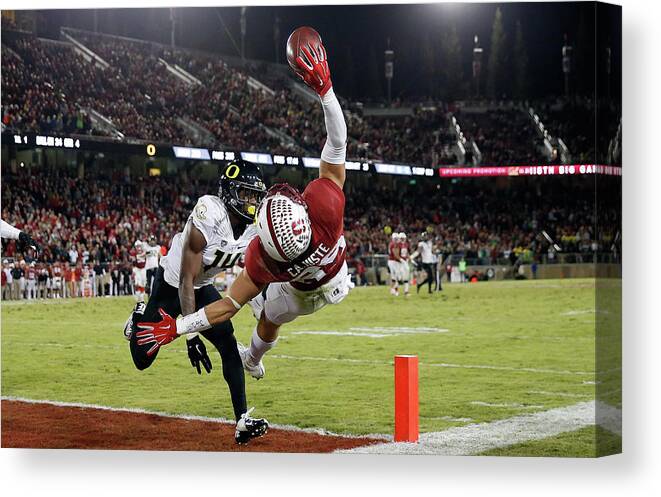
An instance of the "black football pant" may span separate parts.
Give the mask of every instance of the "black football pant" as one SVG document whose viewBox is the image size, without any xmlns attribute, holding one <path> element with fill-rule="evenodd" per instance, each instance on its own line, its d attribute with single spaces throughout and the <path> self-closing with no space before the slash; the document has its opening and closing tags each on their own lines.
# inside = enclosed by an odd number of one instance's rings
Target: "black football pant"
<svg viewBox="0 0 661 497">
<path fill-rule="evenodd" d="M 147 269 L 146 272 L 146 291 L 147 295 L 151 295 L 151 292 L 155 276 L 160 268 L 159 266 L 159 268 L 155 268 Z"/>
<path fill-rule="evenodd" d="M 432 283 L 435 283 L 435 276 L 434 265 L 429 263 L 423 263 L 422 265 L 424 270 L 426 273 L 426 280 L 422 281 L 417 284 L 417 290 L 419 291 L 420 288 L 426 284 L 428 284 L 428 292 L 431 293 L 432 291 Z"/>
<path fill-rule="evenodd" d="M 229 320 L 200 333 L 201 335 L 214 345 L 219 352 L 222 362 L 223 376 L 229 387 L 234 413 L 237 420 L 247 411 L 244 370 L 238 350 L 232 324 Z M 181 310 L 178 289 L 168 284 L 163 277 L 164 269 L 159 267 L 154 278 L 152 292 L 142 318 L 143 322 L 157 322 L 162 319 L 157 309 L 162 308 L 171 316 L 175 318 L 181 314 Z M 134 322 L 134 331 L 131 336 L 130 345 L 131 356 L 137 369 L 143 370 L 149 367 L 154 361 L 158 354 L 158 349 L 149 357 L 146 352 L 151 348 L 152 344 L 138 345 L 136 334 L 139 330 Z M 196 310 L 222 298 L 213 285 L 207 285 L 195 290 L 195 296 Z M 179 341 L 186 338 L 182 337 Z"/>
</svg>

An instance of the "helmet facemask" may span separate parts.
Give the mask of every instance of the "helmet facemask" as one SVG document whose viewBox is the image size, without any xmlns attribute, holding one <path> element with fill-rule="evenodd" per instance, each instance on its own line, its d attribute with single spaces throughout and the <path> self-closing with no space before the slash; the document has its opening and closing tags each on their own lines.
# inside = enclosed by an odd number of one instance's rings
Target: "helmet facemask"
<svg viewBox="0 0 661 497">
<path fill-rule="evenodd" d="M 233 212 L 242 219 L 249 222 L 254 222 L 258 207 L 266 193 L 265 187 L 261 187 L 251 184 L 239 181 L 231 181 L 229 191 L 224 193 L 222 186 L 219 190 L 219 196 L 224 199 Z"/>
</svg>

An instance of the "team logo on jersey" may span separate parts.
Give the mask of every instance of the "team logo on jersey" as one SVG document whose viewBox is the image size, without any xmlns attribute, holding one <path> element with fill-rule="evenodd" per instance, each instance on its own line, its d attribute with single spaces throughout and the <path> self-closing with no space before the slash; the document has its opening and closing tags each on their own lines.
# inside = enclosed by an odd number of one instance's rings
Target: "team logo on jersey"
<svg viewBox="0 0 661 497">
<path fill-rule="evenodd" d="M 206 218 L 207 207 L 202 201 L 198 202 L 194 209 L 195 216 L 199 219 L 201 220 L 205 220 Z"/>
</svg>

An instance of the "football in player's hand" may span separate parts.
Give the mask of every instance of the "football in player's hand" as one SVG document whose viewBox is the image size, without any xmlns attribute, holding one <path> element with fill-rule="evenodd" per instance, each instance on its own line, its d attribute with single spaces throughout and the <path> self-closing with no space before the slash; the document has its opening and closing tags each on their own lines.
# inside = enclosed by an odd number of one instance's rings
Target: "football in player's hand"
<svg viewBox="0 0 661 497">
<path fill-rule="evenodd" d="M 286 50 L 287 61 L 292 69 L 297 73 L 301 73 L 301 69 L 296 61 L 297 57 L 302 56 L 301 47 L 304 46 L 310 46 L 314 51 L 322 43 L 321 38 L 318 32 L 312 28 L 307 26 L 303 26 L 298 28 L 292 32 L 287 41 Z"/>
<path fill-rule="evenodd" d="M 324 96 L 332 85 L 326 51 L 320 36 L 313 28 L 304 26 L 296 29 L 290 36 L 287 42 L 287 59 L 290 66 L 301 79 L 320 96 Z"/>
</svg>

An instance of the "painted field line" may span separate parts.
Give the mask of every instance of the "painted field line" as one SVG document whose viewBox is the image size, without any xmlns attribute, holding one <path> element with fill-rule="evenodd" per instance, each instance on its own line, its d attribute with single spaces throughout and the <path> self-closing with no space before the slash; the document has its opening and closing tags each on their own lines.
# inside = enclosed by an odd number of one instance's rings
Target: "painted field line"
<svg viewBox="0 0 661 497">
<path fill-rule="evenodd" d="M 472 418 L 467 417 L 463 417 L 441 416 L 430 417 L 428 416 L 422 416 L 421 414 L 420 419 L 423 420 L 440 420 L 452 422 L 463 423 L 468 423 L 474 420 Z"/>
<path fill-rule="evenodd" d="M 29 299 L 15 300 L 2 300 L 2 306 L 10 306 L 8 307 L 16 306 L 41 304 L 46 305 L 58 305 L 75 304 L 84 300 L 82 299 L 76 299 L 62 298 L 60 299 L 45 299 L 41 300 L 35 299 L 27 300 Z"/>
<path fill-rule="evenodd" d="M 445 328 L 427 327 L 351 327 L 350 330 L 353 331 L 381 332 L 388 333 L 412 333 L 412 334 L 425 332 L 432 333 L 445 333 L 449 331 L 449 330 Z"/>
<path fill-rule="evenodd" d="M 421 362 L 419 366 L 449 368 L 497 370 L 500 371 L 525 372 L 548 374 L 571 375 L 594 375 L 594 372 L 561 370 L 538 368 L 516 367 L 492 365 L 457 364 L 449 363 L 427 363 Z M 325 357 L 299 356 L 272 354 L 265 357 L 287 360 L 313 361 L 328 362 L 339 362 L 355 364 L 365 364 L 389 366 L 393 365 L 393 361 L 378 361 L 358 359 Z"/>
<path fill-rule="evenodd" d="M 535 390 L 526 392 L 529 394 L 534 394 L 546 396 L 560 397 L 575 398 L 583 398 L 591 396 L 594 396 L 594 391 L 583 393 L 554 392 L 548 391 L 538 391 Z"/>
<path fill-rule="evenodd" d="M 477 369 L 532 373 L 565 375 L 594 376 L 595 372 L 562 370 L 540 368 L 518 367 L 492 365 L 466 364 L 442 363 L 427 363 L 421 362 L 419 366 L 447 368 L 470 369 Z M 305 356 L 299 356 L 279 354 L 270 354 L 265 357 L 271 359 L 328 362 L 335 362 L 351 364 L 362 364 L 386 366 L 393 366 L 393 361 L 381 361 L 360 359 Z M 13 340 L 10 339 L 5 342 L 4 346 L 8 349 L 12 344 L 17 344 L 40 347 L 71 348 L 85 348 L 113 350 L 127 349 L 127 345 L 109 345 L 74 343 L 56 343 Z M 178 353 L 186 353 L 186 350 L 174 349 L 173 352 Z"/>
<path fill-rule="evenodd" d="M 42 404 L 60 407 L 66 407 L 128 413 L 153 415 L 161 417 L 209 422 L 234 425 L 235 421 L 226 418 L 216 417 L 218 418 L 186 414 L 176 414 L 157 411 L 153 411 L 139 408 L 115 407 L 93 404 L 59 401 L 40 399 L 31 399 L 13 396 L 2 396 L 0 399 L 8 401 L 14 401 L 37 405 Z M 322 428 L 301 428 L 293 425 L 269 424 L 270 428 L 282 430 L 308 433 L 321 435 L 341 437 L 354 439 L 369 438 L 373 438 L 387 440 L 392 440 L 392 436 L 381 434 L 358 435 L 338 434 Z"/>
<path fill-rule="evenodd" d="M 474 401 L 470 402 L 471 405 L 489 407 L 506 408 L 529 409 L 542 409 L 545 407 L 542 405 L 533 405 L 517 403 L 492 403 L 481 401 Z"/>
<path fill-rule="evenodd" d="M 300 330 L 290 331 L 289 334 L 294 335 L 313 335 L 346 336 L 351 336 L 373 338 L 378 338 L 395 337 L 408 334 L 423 334 L 446 333 L 450 330 L 443 328 L 417 327 L 418 328 L 404 327 L 352 327 L 345 330 Z"/>
<path fill-rule="evenodd" d="M 606 429 L 617 428 L 621 419 L 621 410 L 601 403 L 597 409 L 594 400 L 551 410 L 508 418 L 491 422 L 452 428 L 440 432 L 422 433 L 418 443 L 391 442 L 347 450 L 337 451 L 343 453 L 387 454 L 452 455 L 476 455 L 492 449 L 510 446 L 520 443 L 543 439 L 594 425 L 596 421 Z"/>
</svg>

